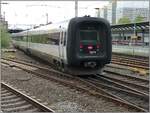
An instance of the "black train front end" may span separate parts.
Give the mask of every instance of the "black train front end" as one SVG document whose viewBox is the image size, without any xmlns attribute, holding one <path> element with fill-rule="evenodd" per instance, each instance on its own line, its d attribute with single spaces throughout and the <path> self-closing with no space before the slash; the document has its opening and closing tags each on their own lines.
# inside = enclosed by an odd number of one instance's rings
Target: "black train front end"
<svg viewBox="0 0 150 113">
<path fill-rule="evenodd" d="M 110 24 L 109 23 L 107 20 L 101 18 L 87 17 L 78 17 L 70 20 L 70 22 L 68 26 L 68 32 L 67 48 L 67 52 L 68 68 L 71 68 L 68 70 L 72 71 L 71 73 L 79 75 L 83 74 L 87 75 L 88 74 L 99 73 L 103 69 L 104 65 L 110 63 L 111 59 L 112 49 L 112 45 L 111 41 L 112 41 Z"/>
</svg>

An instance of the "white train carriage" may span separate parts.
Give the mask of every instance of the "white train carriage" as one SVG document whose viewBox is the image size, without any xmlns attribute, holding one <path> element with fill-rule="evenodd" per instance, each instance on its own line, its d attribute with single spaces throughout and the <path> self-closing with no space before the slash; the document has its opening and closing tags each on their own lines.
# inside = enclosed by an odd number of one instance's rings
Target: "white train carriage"
<svg viewBox="0 0 150 113">
<path fill-rule="evenodd" d="M 109 23 L 105 20 L 101 18 L 87 17 L 76 17 L 78 18 L 73 18 L 73 19 L 62 22 L 39 27 L 39 28 L 29 30 L 18 33 L 12 34 L 13 42 L 14 45 L 28 53 L 38 57 L 58 67 L 62 70 L 69 73 L 77 75 L 85 74 L 98 73 L 103 68 L 105 64 L 109 63 L 111 59 L 111 53 L 112 49 L 111 44 L 111 34 L 110 27 Z"/>
</svg>

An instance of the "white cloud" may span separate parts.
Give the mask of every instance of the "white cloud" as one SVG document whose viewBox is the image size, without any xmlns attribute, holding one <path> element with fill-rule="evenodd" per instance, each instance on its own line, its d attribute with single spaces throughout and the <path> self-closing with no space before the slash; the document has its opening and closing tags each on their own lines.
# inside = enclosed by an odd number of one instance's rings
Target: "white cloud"
<svg viewBox="0 0 150 113">
<path fill-rule="evenodd" d="M 38 1 L 38 2 L 33 1 L 29 2 L 25 1 L 18 2 L 20 1 L 12 1 L 7 5 L 3 5 L 2 8 L 2 12 L 5 12 L 6 20 L 11 24 L 41 24 L 46 22 L 46 14 L 47 12 L 49 16 L 48 20 L 53 22 L 60 21 L 74 17 L 75 13 L 74 8 L 74 1 L 62 1 L 64 2 L 56 1 L 46 1 L 42 2 Z M 88 14 L 94 16 L 95 11 L 94 8 L 95 7 L 101 7 L 108 4 L 108 2 L 100 2 L 94 1 L 96 2 L 79 2 L 79 9 L 78 13 L 80 17 L 81 16 Z"/>
<path fill-rule="evenodd" d="M 74 1 L 4 1 L 8 3 L 7 5 L 5 4 L 2 5 L 2 12 L 5 12 L 5 17 L 9 24 L 45 24 L 46 22 L 46 13 L 48 13 L 48 20 L 54 22 L 65 20 L 70 18 L 74 17 L 75 13 L 75 9 L 74 11 L 75 5 L 74 7 L 75 3 Z M 79 7 L 78 14 L 80 16 L 88 15 L 95 16 L 95 9 L 93 9 L 97 7 L 101 8 L 108 5 L 109 2 L 107 1 L 79 1 L 78 3 Z M 126 6 L 131 7 L 135 6 L 144 7 L 148 7 L 148 2 L 134 2 L 135 4 L 134 6 L 132 1 L 129 2 L 118 2 L 117 7 L 124 7 Z M 140 4 L 145 4 L 143 5 Z"/>
</svg>

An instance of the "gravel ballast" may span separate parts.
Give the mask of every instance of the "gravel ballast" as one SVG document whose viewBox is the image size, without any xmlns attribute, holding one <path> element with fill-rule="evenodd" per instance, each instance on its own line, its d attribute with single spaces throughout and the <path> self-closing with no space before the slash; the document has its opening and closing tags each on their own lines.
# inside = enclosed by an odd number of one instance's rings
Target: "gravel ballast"
<svg viewBox="0 0 150 113">
<path fill-rule="evenodd" d="M 26 93 L 34 96 L 37 98 L 38 98 L 44 102 L 48 103 L 48 106 L 57 112 L 121 112 L 136 111 L 132 109 L 128 109 L 123 106 L 120 106 L 116 104 L 101 97 L 100 98 L 92 96 L 83 92 L 79 91 L 78 91 L 75 89 L 71 89 L 71 88 L 52 81 L 37 77 L 37 76 L 26 72 L 19 69 L 13 68 L 7 66 L 3 66 L 2 64 L 2 70 L 1 68 L 2 73 L 1 78 L 3 82 L 9 83 L 14 86 L 25 91 Z M 35 63 L 40 64 L 40 63 L 27 56 L 23 53 L 19 51 L 18 50 L 15 54 L 16 57 L 22 59 L 31 61 Z"/>
<path fill-rule="evenodd" d="M 119 106 L 114 103 L 110 101 L 108 101 L 102 98 L 98 98 L 79 91 L 70 88 L 54 82 L 49 80 L 43 79 L 36 76 L 28 73 L 21 70 L 12 69 L 12 68 L 6 66 L 2 66 L 2 75 L 1 79 L 7 83 L 9 83 L 14 86 L 25 91 L 25 92 L 30 94 L 42 100 L 42 102 L 47 102 L 50 107 L 57 112 L 70 112 L 74 111 L 81 112 L 100 112 L 105 111 L 109 112 L 118 111 L 118 112 L 125 111 L 133 111 L 131 108 L 130 110 L 124 107 Z"/>
</svg>

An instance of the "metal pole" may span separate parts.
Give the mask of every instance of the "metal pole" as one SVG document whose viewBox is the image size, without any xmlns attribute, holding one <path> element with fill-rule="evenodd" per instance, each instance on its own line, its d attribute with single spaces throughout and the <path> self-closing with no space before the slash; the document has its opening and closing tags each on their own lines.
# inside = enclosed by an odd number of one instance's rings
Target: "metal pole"
<svg viewBox="0 0 150 113">
<path fill-rule="evenodd" d="M 48 24 L 48 13 L 46 13 L 46 24 Z"/>
<path fill-rule="evenodd" d="M 1 0 L 0 1 L 0 20 L 1 22 L 2 14 L 1 12 L 2 6 L 1 4 L 6 4 L 6 5 L 10 3 L 2 3 Z"/>
<path fill-rule="evenodd" d="M 0 22 L 1 20 L 1 0 L 0 1 Z"/>
<path fill-rule="evenodd" d="M 134 34 L 132 42 L 133 54 L 134 57 L 135 53 L 135 49 L 134 51 L 135 47 L 134 49 L 136 37 L 136 22 L 134 21 L 133 20 L 134 24 Z"/>
<path fill-rule="evenodd" d="M 75 17 L 78 17 L 78 0 L 75 0 Z"/>
<path fill-rule="evenodd" d="M 5 20 L 5 12 L 4 10 L 3 14 L 4 22 Z"/>
<path fill-rule="evenodd" d="M 1 0 L 0 1 L 0 41 L 2 37 L 1 35 L 2 35 L 1 21 Z M 0 49 L 1 47 L 1 40 L 0 42 Z M 1 57 L 1 50 L 0 52 L 0 59 Z M 1 70 L 1 66 L 0 64 L 0 68 Z M 1 80 L 1 75 L 0 78 Z M 0 62 L 1 64 L 1 60 Z M 0 87 L 1 89 L 1 85 Z"/>
<path fill-rule="evenodd" d="M 1 0 L 0 0 L 0 40 L 2 38 L 1 34 L 2 36 L 2 25 L 1 24 L 2 24 L 1 20 L 2 22 L 1 17 Z M 0 52 L 0 59 L 1 57 L 1 50 Z M 0 49 L 1 47 L 1 41 L 0 43 Z M 1 66 L 0 64 L 0 68 L 1 70 Z M 1 80 L 1 75 L 0 78 Z M 0 62 L 1 64 L 1 60 Z M 1 87 L 0 86 L 0 88 L 1 88 Z"/>
<path fill-rule="evenodd" d="M 100 17 L 100 8 L 95 8 L 95 9 L 97 12 L 97 17 Z"/>
<path fill-rule="evenodd" d="M 98 10 L 98 16 L 100 19 L 100 7 Z"/>
<path fill-rule="evenodd" d="M 112 24 L 116 24 L 116 12 L 117 4 L 117 0 L 113 0 L 112 3 Z"/>
<path fill-rule="evenodd" d="M 134 23 L 134 37 L 136 35 L 135 31 L 136 23 L 135 21 Z"/>
</svg>

